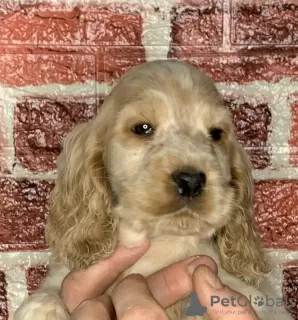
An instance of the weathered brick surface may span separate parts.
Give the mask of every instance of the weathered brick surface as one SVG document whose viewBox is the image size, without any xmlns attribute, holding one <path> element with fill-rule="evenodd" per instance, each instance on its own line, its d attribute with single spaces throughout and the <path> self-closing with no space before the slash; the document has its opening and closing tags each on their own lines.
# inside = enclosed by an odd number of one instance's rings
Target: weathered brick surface
<svg viewBox="0 0 298 320">
<path fill-rule="evenodd" d="M 291 0 L 281 1 L 275 0 L 259 2 L 236 0 L 232 0 L 232 13 L 231 30 L 232 34 L 231 39 L 234 44 L 287 44 L 298 44 L 298 35 L 297 31 L 298 21 L 298 6 L 297 1 Z"/>
<path fill-rule="evenodd" d="M 142 63 L 146 62 L 145 51 L 143 47 L 110 47 L 105 50 L 104 59 L 103 61 L 98 58 L 97 69 L 97 81 L 104 81 L 108 83 L 112 83 L 117 80 L 126 72 L 133 67 Z"/>
<path fill-rule="evenodd" d="M 244 54 L 234 55 L 214 55 L 216 54 L 203 55 L 193 48 L 189 49 L 185 47 L 178 48 L 172 48 L 169 53 L 169 57 L 188 61 L 203 70 L 217 82 L 235 82 L 242 84 L 254 81 L 258 81 L 262 80 L 270 82 L 276 82 L 286 77 L 298 81 L 298 74 L 297 53 L 293 52 L 289 53 L 283 52 L 272 52 L 271 54 L 260 52 L 259 54 L 251 55 Z"/>
<path fill-rule="evenodd" d="M 33 44 L 37 45 L 44 44 L 78 44 L 80 37 L 79 29 L 80 23 L 79 17 L 81 12 L 76 8 L 69 10 L 64 6 L 58 7 L 52 4 L 51 6 L 41 4 L 38 6 L 32 6 L 25 5 L 23 6 L 16 2 L 12 6 L 12 2 L 2 1 L 0 5 L 1 14 L 0 19 L 0 44 Z"/>
<path fill-rule="evenodd" d="M 55 183 L 51 181 L 21 179 L 5 178 L 0 178 L 0 251 L 23 249 L 36 249 L 45 248 L 44 239 L 44 226 L 46 217 L 48 210 L 48 203 L 49 195 Z"/>
<path fill-rule="evenodd" d="M 43 171 L 52 170 L 56 168 L 55 162 L 58 155 L 61 151 L 61 144 L 64 137 L 71 129 L 74 125 L 80 122 L 84 122 L 92 118 L 96 112 L 96 103 L 90 104 L 83 102 L 78 102 L 74 97 L 72 101 L 55 100 L 46 98 L 26 98 L 17 103 L 15 107 L 15 128 L 14 132 L 16 163 L 25 168 L 35 171 Z"/>
<path fill-rule="evenodd" d="M 272 120 L 271 112 L 268 104 L 264 103 L 255 104 L 241 101 L 234 99 L 225 100 L 232 113 L 234 125 L 235 125 L 237 139 L 245 148 L 248 153 L 255 169 L 265 169 L 270 163 L 270 158 L 268 141 L 268 137 L 270 130 L 271 118 Z"/>
<path fill-rule="evenodd" d="M 20 54 L 5 54 L 0 56 L 0 82 L 8 86 L 16 86 L 39 85 L 56 83 L 63 84 L 69 84 L 85 82 L 88 80 L 95 80 L 95 57 L 92 55 L 64 54 L 28 54 L 24 55 Z"/>
<path fill-rule="evenodd" d="M 47 273 L 47 267 L 42 265 L 37 265 L 39 266 L 29 267 L 26 271 L 26 276 L 28 293 L 31 294 L 38 289 L 42 281 L 46 275 Z"/>
<path fill-rule="evenodd" d="M 117 45 L 121 45 L 138 46 L 142 45 L 141 41 L 142 31 L 142 20 L 141 15 L 137 12 L 130 12 L 122 8 L 122 10 L 113 11 L 104 9 L 97 12 L 87 12 L 82 17 L 82 43 L 96 45 L 100 44 Z"/>
<path fill-rule="evenodd" d="M 172 45 L 185 46 L 210 45 L 218 45 L 222 43 L 223 33 L 223 1 L 208 1 L 201 1 L 196 5 L 191 6 L 179 5 L 172 8 L 171 15 L 172 34 L 171 35 Z"/>
<path fill-rule="evenodd" d="M 255 185 L 255 213 L 257 222 L 261 233 L 264 246 L 268 248 L 283 248 L 295 250 L 298 250 L 298 235 L 297 231 L 298 217 L 298 180 L 280 180 L 278 181 L 258 181 Z"/>
<path fill-rule="evenodd" d="M 5 274 L 4 272 L 0 271 L 0 320 L 8 320 L 8 314 L 7 295 L 7 283 L 6 279 Z"/>
<path fill-rule="evenodd" d="M 83 5 L 72 6 L 61 3 L 51 4 L 41 3 L 37 6 L 33 5 L 29 6 L 17 4 L 13 5 L 7 1 L 3 1 L 0 5 L 1 14 L 0 19 L 0 44 L 22 44 L 45 45 L 75 45 L 86 44 L 95 45 L 99 44 L 130 45 L 141 45 L 142 23 L 142 19 L 138 8 L 124 4 L 115 5 L 111 4 L 105 6 L 100 2 L 96 5 L 87 7 Z"/>
<path fill-rule="evenodd" d="M 297 310 L 298 302 L 298 267 L 295 267 L 291 268 L 285 269 L 283 274 L 284 276 L 283 291 L 283 295 L 285 300 L 285 304 L 287 307 L 287 309 L 293 317 L 294 319 L 298 319 L 298 308 Z"/>
</svg>

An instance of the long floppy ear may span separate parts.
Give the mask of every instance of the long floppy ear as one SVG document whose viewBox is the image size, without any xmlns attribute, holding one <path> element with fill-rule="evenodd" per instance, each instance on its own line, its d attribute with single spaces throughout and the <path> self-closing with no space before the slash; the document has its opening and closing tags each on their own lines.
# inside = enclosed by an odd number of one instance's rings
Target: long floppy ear
<svg viewBox="0 0 298 320">
<path fill-rule="evenodd" d="M 251 171 L 251 164 L 242 147 L 234 140 L 232 149 L 231 160 L 232 186 L 236 189 L 236 194 L 233 207 L 233 213 L 229 222 L 218 233 L 217 241 L 220 251 L 223 266 L 227 271 L 232 273 L 242 280 L 251 285 L 258 286 L 264 275 L 268 273 L 269 269 L 267 265 L 261 245 L 259 235 L 256 229 L 253 212 L 253 181 Z"/>
<path fill-rule="evenodd" d="M 57 161 L 58 173 L 56 185 L 52 193 L 51 206 L 46 228 L 46 239 L 56 260 L 63 263 L 71 269 L 81 269 L 111 254 L 115 246 L 116 239 L 115 234 L 116 223 L 111 213 L 112 197 L 103 158 L 104 148 L 103 136 L 105 135 L 106 123 L 101 129 L 96 117 L 93 121 L 77 125 L 65 140 L 62 152 Z"/>
</svg>

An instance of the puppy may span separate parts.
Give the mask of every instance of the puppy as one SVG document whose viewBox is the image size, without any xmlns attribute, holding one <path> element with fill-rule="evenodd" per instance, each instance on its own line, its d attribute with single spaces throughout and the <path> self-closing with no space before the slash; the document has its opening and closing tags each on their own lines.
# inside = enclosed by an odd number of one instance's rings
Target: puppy
<svg viewBox="0 0 298 320">
<path fill-rule="evenodd" d="M 59 290 L 63 279 L 70 270 L 86 268 L 92 264 L 112 254 L 117 243 L 128 245 L 139 242 L 148 237 L 151 243 L 150 249 L 138 262 L 123 274 L 140 273 L 146 276 L 168 265 L 193 255 L 209 255 L 218 263 L 220 279 L 226 284 L 246 295 L 261 296 L 257 288 L 269 270 L 261 249 L 259 238 L 254 225 L 253 208 L 253 188 L 250 163 L 242 148 L 236 141 L 230 114 L 212 80 L 194 67 L 185 63 L 167 60 L 150 62 L 130 70 L 115 87 L 105 101 L 98 115 L 92 121 L 76 126 L 65 140 L 63 150 L 58 160 L 58 179 L 52 195 L 51 208 L 46 228 L 46 237 L 53 254 L 53 263 L 41 289 L 27 299 L 15 314 L 15 320 L 67 320 L 69 316 L 59 296 Z M 166 310 L 171 320 L 181 319 L 179 303 Z M 274 319 L 274 315 L 268 314 L 266 319 Z"/>
</svg>

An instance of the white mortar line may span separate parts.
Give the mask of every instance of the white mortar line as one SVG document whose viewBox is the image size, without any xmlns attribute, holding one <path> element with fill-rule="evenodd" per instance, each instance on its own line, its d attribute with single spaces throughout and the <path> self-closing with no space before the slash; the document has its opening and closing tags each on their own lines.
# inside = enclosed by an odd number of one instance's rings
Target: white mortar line
<svg viewBox="0 0 298 320">
<path fill-rule="evenodd" d="M 98 99 L 101 96 L 105 96 L 109 94 L 112 89 L 114 85 L 107 84 L 102 82 L 96 82 L 96 86 L 97 96 Z"/>
<path fill-rule="evenodd" d="M 271 157 L 271 165 L 273 169 L 291 166 L 289 161 L 290 151 L 288 142 L 290 137 L 291 125 L 291 112 L 288 100 L 291 94 L 297 91 L 298 86 L 297 85 L 293 87 L 289 79 L 284 79 L 279 82 L 279 84 L 273 87 L 272 95 L 273 99 L 270 108 L 272 116 L 271 127 L 272 131 L 269 137 L 268 141 L 269 145 L 276 146 L 281 146 L 283 150 L 282 157 L 280 156 L 281 152 L 272 152 Z"/>
<path fill-rule="evenodd" d="M 156 6 L 162 10 L 150 12 L 143 11 L 141 13 L 143 20 L 143 24 L 142 43 L 145 48 L 146 56 L 147 61 L 159 59 L 167 59 L 168 52 L 171 39 L 171 18 L 170 13 L 172 6 L 170 2 L 162 1 L 160 5 Z"/>
<path fill-rule="evenodd" d="M 253 175 L 254 179 L 259 181 L 266 180 L 297 180 L 298 178 L 298 168 L 282 168 L 277 170 L 273 170 L 269 167 L 262 170 L 255 170 L 253 171 Z"/>
<path fill-rule="evenodd" d="M 265 252 L 266 254 L 269 258 L 273 266 L 277 266 L 286 264 L 290 261 L 294 261 L 298 262 L 298 251 L 293 250 L 279 249 L 265 249 Z"/>
<path fill-rule="evenodd" d="M 24 86 L 16 87 L 9 87 L 5 85 L 0 83 L 0 91 L 1 97 L 17 98 L 26 97 L 37 97 L 58 98 L 63 100 L 69 96 L 78 99 L 82 98 L 85 100 L 86 98 L 95 99 L 96 93 L 96 81 L 89 80 L 83 83 L 74 83 L 70 85 L 54 84 L 45 84 L 37 86 L 33 85 Z M 101 84 L 99 87 L 99 92 L 97 93 L 105 92 L 105 86 Z"/>
<path fill-rule="evenodd" d="M 231 18 L 231 14 L 232 14 L 230 6 L 230 0 L 223 0 L 223 41 L 221 50 L 225 52 L 229 52 L 231 49 L 231 45 L 230 41 L 231 31 L 230 23 L 232 19 Z"/>
<path fill-rule="evenodd" d="M 10 318 L 11 320 L 13 315 L 16 310 L 26 298 L 28 295 L 27 287 L 26 276 L 25 270 L 17 266 L 12 269 L 6 269 L 5 273 L 6 277 L 7 285 L 7 301 Z M 1 256 L 1 260 L 2 262 L 2 258 Z"/>
<path fill-rule="evenodd" d="M 7 251 L 8 252 L 0 252 L 1 260 L 1 267 L 5 268 L 6 270 L 10 268 L 12 269 L 16 267 L 23 266 L 31 266 L 39 264 L 43 265 L 48 263 L 51 256 L 51 252 L 44 250 L 42 251 L 19 251 L 15 252 L 15 251 L 11 252 Z"/>
<path fill-rule="evenodd" d="M 36 172 L 36 173 L 28 171 L 27 169 L 22 168 L 18 166 L 15 167 L 18 167 L 16 171 L 12 174 L 0 173 L 0 178 L 18 179 L 22 179 L 41 180 L 55 180 L 57 176 L 57 175 L 56 171 Z"/>
<path fill-rule="evenodd" d="M 3 121 L 4 121 L 3 125 L 7 137 L 7 141 L 6 141 L 8 145 L 6 147 L 5 146 L 3 151 L 5 152 L 4 158 L 6 162 L 7 168 L 10 172 L 11 170 L 12 172 L 15 155 L 14 144 L 14 131 L 13 133 L 14 125 L 14 110 L 16 99 L 12 97 L 11 98 L 4 95 L 1 95 L 3 103 L 3 111 L 2 109 Z"/>
</svg>

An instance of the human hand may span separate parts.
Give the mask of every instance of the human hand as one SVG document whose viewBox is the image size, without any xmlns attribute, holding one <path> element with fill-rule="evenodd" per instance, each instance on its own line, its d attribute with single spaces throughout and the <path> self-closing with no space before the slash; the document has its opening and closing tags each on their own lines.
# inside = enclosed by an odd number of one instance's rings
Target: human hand
<svg viewBox="0 0 298 320">
<path fill-rule="evenodd" d="M 154 315 L 158 315 L 158 319 L 167 319 L 163 309 L 173 304 L 182 296 L 192 290 L 192 285 L 191 280 L 186 267 L 191 263 L 195 266 L 202 264 L 208 265 L 211 269 L 216 271 L 216 265 L 212 260 L 206 257 L 192 257 L 180 262 L 174 264 L 151 275 L 146 279 L 139 275 L 131 275 L 122 280 L 113 291 L 111 297 L 102 293 L 114 282 L 118 275 L 136 262 L 149 248 L 149 244 L 146 241 L 142 246 L 128 249 L 124 247 L 118 247 L 110 258 L 101 261 L 95 265 L 84 271 L 72 272 L 66 277 L 62 284 L 61 295 L 67 307 L 71 314 L 71 320 L 92 319 L 96 320 L 115 319 L 117 314 L 117 319 L 142 320 L 142 313 L 145 320 L 149 318 L 156 319 Z"/>
<path fill-rule="evenodd" d="M 190 270 L 192 277 L 193 289 L 196 293 L 197 297 L 200 302 L 201 306 L 208 306 L 206 311 L 209 320 L 257 320 L 259 319 L 254 310 L 247 299 L 245 304 L 244 295 L 232 289 L 229 287 L 224 285 L 220 280 L 215 272 L 207 266 L 199 265 L 199 266 Z M 218 307 L 217 305 L 213 306 L 210 306 L 211 296 L 215 296 L 220 298 L 220 300 L 225 299 L 231 299 L 232 296 L 235 300 L 234 305 L 224 306 Z M 238 298 L 241 297 L 241 306 L 237 304 Z"/>
<path fill-rule="evenodd" d="M 210 287 L 206 282 L 209 276 L 208 272 L 215 276 L 217 273 L 217 267 L 213 260 L 206 256 L 194 257 L 185 260 L 174 264 L 155 273 L 146 278 L 140 275 L 131 275 L 122 280 L 114 289 L 110 297 L 102 293 L 114 282 L 118 275 L 132 265 L 146 252 L 149 247 L 149 243 L 144 243 L 142 246 L 128 249 L 124 247 L 117 248 L 112 256 L 104 260 L 84 271 L 72 272 L 65 278 L 62 286 L 61 295 L 67 307 L 71 314 L 71 320 L 102 320 L 123 319 L 127 320 L 158 319 L 167 319 L 164 309 L 173 304 L 182 296 L 193 290 L 199 283 L 200 289 L 197 294 L 199 298 L 203 287 L 207 294 Z M 209 318 L 214 320 L 231 319 L 229 318 Z M 190 276 L 188 270 L 193 270 L 193 277 Z M 245 318 L 245 320 L 254 320 L 258 318 Z M 204 274 L 198 280 L 198 274 Z M 204 269 L 194 267 L 200 266 Z"/>
</svg>

